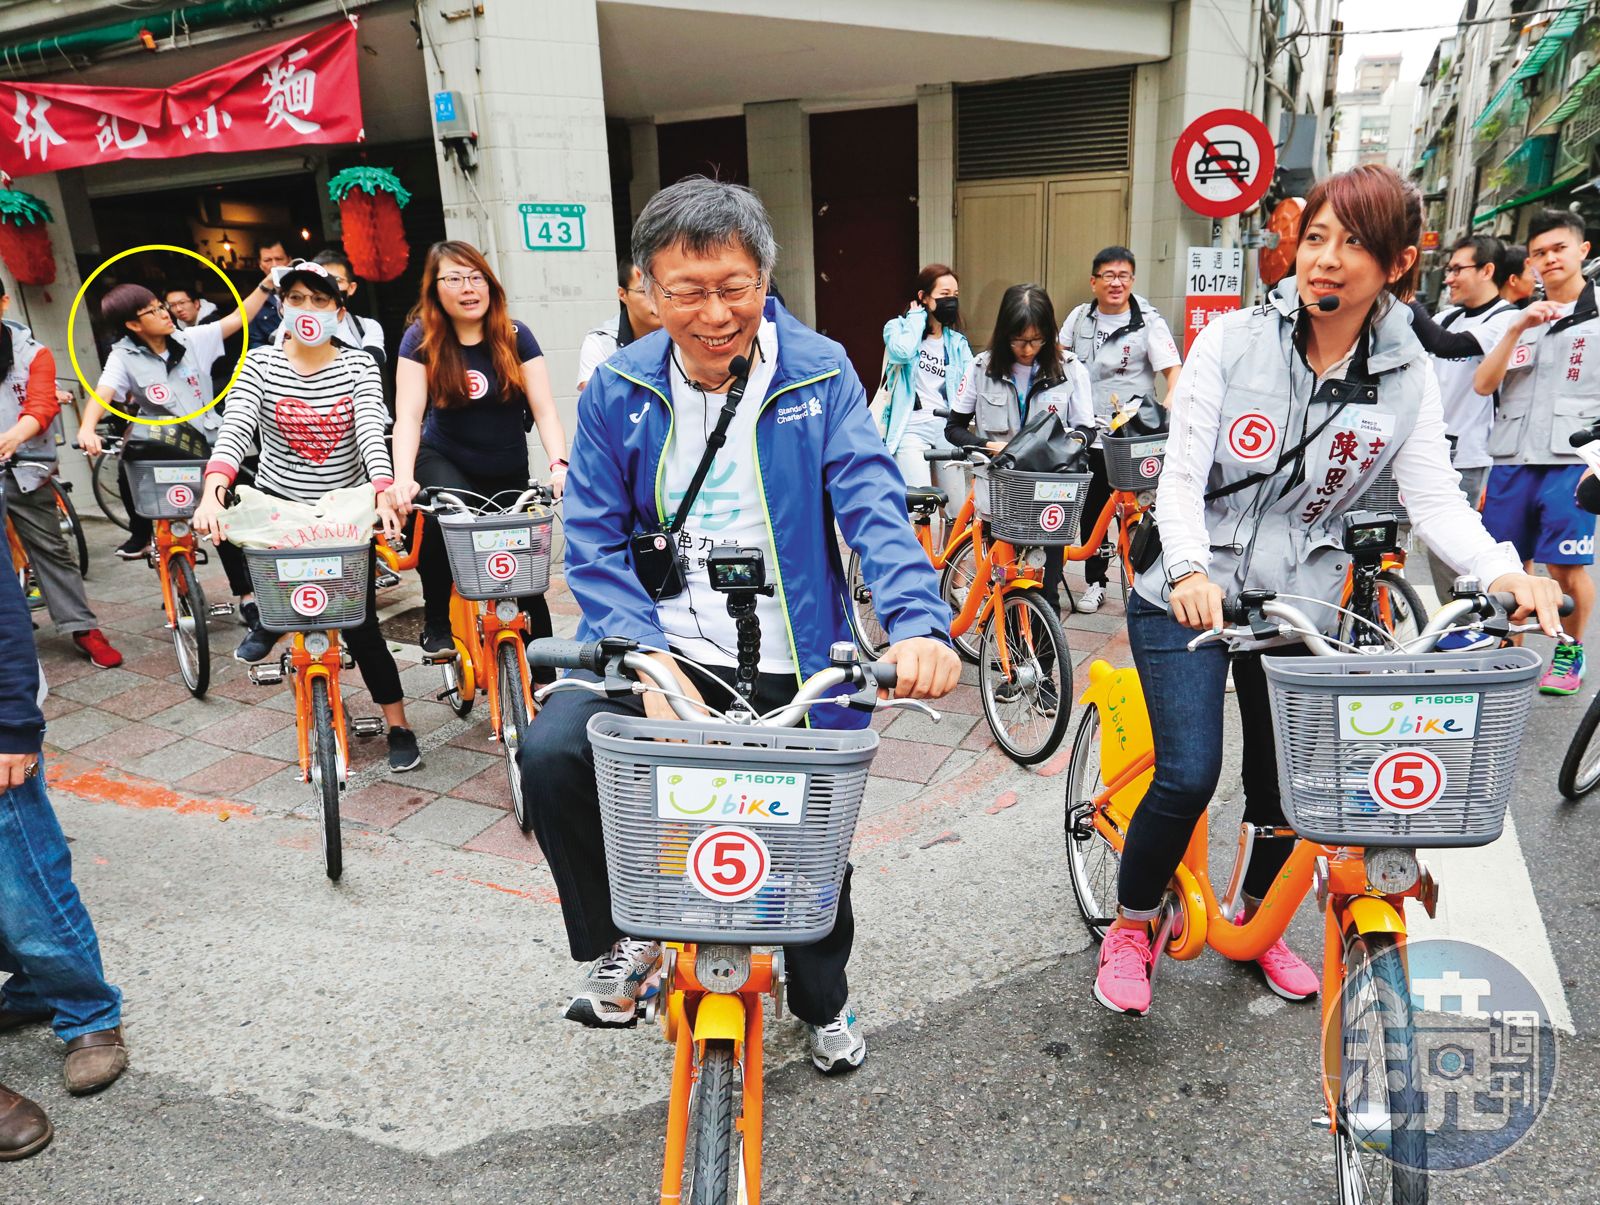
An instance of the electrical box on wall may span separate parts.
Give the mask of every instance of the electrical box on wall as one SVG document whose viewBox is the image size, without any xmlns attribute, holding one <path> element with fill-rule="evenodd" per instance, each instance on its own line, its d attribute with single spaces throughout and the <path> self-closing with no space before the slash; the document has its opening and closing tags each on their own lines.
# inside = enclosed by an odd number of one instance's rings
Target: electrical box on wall
<svg viewBox="0 0 1600 1205">
<path fill-rule="evenodd" d="M 437 136 L 443 139 L 470 138 L 474 131 L 468 99 L 458 90 L 443 90 L 434 93 L 434 120 Z"/>
</svg>

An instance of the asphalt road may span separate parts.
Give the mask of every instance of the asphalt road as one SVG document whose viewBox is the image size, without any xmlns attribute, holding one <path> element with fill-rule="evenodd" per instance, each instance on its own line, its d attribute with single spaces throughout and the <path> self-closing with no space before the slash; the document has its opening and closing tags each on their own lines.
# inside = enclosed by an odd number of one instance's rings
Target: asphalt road
<svg viewBox="0 0 1600 1205">
<path fill-rule="evenodd" d="M 43 1155 L 0 1171 L 5 1202 L 643 1202 L 656 1200 L 669 1050 L 652 1031 L 592 1035 L 552 1019 L 570 973 L 542 868 L 485 883 L 491 858 L 356 838 L 341 888 L 320 881 L 308 821 L 284 816 L 239 821 L 122 809 L 57 797 L 113 971 L 127 992 L 134 1070 L 104 1096 L 75 1102 L 59 1088 L 59 1043 L 40 1029 L 0 1038 L 0 1077 L 50 1108 L 59 1136 Z M 802 1061 L 798 1028 L 782 1021 L 768 1037 L 766 1199 L 770 1202 L 1308 1201 L 1333 1199 L 1332 1141 L 1319 1125 L 1317 1009 L 1269 996 L 1253 971 L 1210 955 L 1161 970 L 1154 1013 L 1142 1022 L 1107 1014 L 1089 996 L 1094 957 L 1072 903 L 1060 834 L 1062 781 L 980 761 L 937 817 L 938 838 L 910 824 L 856 857 L 861 938 L 851 974 L 871 1039 L 869 1063 L 855 1075 L 825 1080 Z M 1581 700 L 1539 699 L 1524 751 L 1524 786 L 1512 805 L 1521 851 L 1576 1033 L 1562 1036 L 1556 1093 L 1531 1136 L 1496 1163 L 1433 1180 L 1434 1201 L 1592 1200 L 1600 1121 L 1597 1075 L 1595 802 L 1563 804 L 1554 774 L 1593 685 Z M 1321 917 L 1307 905 L 1290 936 L 1304 955 L 1317 950 Z M 1501 882 L 1443 880 L 1443 894 L 1494 901 Z M 1233 824 L 1237 783 L 1224 781 L 1213 828 Z M 1019 801 L 997 811 L 995 794 L 1011 788 Z"/>
</svg>

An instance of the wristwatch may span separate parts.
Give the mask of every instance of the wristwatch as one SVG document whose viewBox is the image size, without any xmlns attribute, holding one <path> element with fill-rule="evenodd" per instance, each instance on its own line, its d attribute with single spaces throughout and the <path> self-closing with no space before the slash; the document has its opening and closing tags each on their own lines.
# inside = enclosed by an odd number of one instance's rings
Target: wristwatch
<svg viewBox="0 0 1600 1205">
<path fill-rule="evenodd" d="M 1182 559 L 1166 568 L 1166 581 L 1169 588 L 1174 587 L 1183 579 L 1195 573 L 1205 573 L 1205 567 L 1197 562 Z"/>
</svg>

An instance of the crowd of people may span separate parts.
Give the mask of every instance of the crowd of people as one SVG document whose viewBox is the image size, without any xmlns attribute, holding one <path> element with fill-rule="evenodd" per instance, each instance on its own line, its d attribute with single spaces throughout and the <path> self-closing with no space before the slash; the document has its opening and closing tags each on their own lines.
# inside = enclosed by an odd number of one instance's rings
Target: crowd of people
<svg viewBox="0 0 1600 1205">
<path fill-rule="evenodd" d="M 644 206 L 617 274 L 617 311 L 582 342 L 576 427 L 569 446 L 536 332 L 514 316 L 490 262 L 472 245 L 448 240 L 428 250 L 417 305 L 396 350 L 393 426 L 379 370 L 389 353 L 382 328 L 350 312 L 359 281 L 338 251 L 291 262 L 280 244 L 262 249 L 263 278 L 238 310 L 219 311 L 190 290 L 118 285 L 101 306 L 117 337 L 77 435 L 87 453 L 100 449 L 101 399 L 145 417 L 187 416 L 209 403 L 226 341 L 248 323 L 251 350 L 224 404 L 175 425 L 130 429 L 123 459 L 184 457 L 206 462 L 194 528 L 215 542 L 248 630 L 235 655 L 250 663 L 270 656 L 278 637 L 262 628 L 241 554 L 227 542 L 229 489 L 242 479 L 273 496 L 311 503 L 335 488 L 370 485 L 385 532 L 396 534 L 425 486 L 494 494 L 546 478 L 564 502 L 567 581 L 581 609 L 580 638 L 629 637 L 652 652 L 686 698 L 725 707 L 737 678 L 739 632 L 709 580 L 708 553 L 726 543 L 771 550 L 776 588 L 754 602 L 761 638 L 753 701 L 760 712 L 783 705 L 850 634 L 837 538 L 859 551 L 903 697 L 938 699 L 959 681 L 947 603 L 906 518 L 903 487 L 941 483 L 953 501 L 966 493 L 957 471 L 931 468 L 926 452 L 970 446 L 997 452 L 1044 411 L 1091 441 L 1118 401 L 1164 394 L 1172 429 L 1157 501 L 1161 550 L 1137 576 L 1127 609 L 1130 641 L 1150 705 L 1157 773 L 1126 837 L 1115 924 L 1102 948 L 1093 991 L 1107 1008 L 1140 1015 L 1150 1007 L 1151 918 L 1221 773 L 1223 696 L 1230 673 L 1244 722 L 1245 816 L 1265 825 L 1283 824 L 1259 645 L 1185 650 L 1195 631 L 1222 627 L 1222 598 L 1250 585 L 1337 599 L 1343 568 L 1331 527 L 1385 468 L 1394 471 L 1415 529 L 1445 568 L 1507 591 L 1553 635 L 1562 590 L 1578 603 L 1567 630 L 1580 639 L 1592 604 L 1593 517 L 1573 500 L 1582 472 L 1566 436 L 1600 416 L 1584 344 L 1600 327 L 1581 222 L 1562 211 L 1535 217 L 1525 254 L 1480 236 L 1455 245 L 1445 274 L 1451 301 L 1436 317 L 1414 302 L 1421 217 L 1417 193 L 1391 170 L 1363 167 L 1319 182 L 1305 205 L 1294 270 L 1257 305 L 1216 319 L 1196 337 L 1186 364 L 1157 307 L 1135 291 L 1135 253 L 1114 245 L 1092 257 L 1085 298 L 1064 315 L 1036 282 L 1007 288 L 986 345 L 975 354 L 962 325 L 959 274 L 947 264 L 925 266 L 903 311 L 886 322 L 878 408 L 841 348 L 795 319 L 769 288 L 778 253 L 768 215 L 751 190 L 695 176 L 663 189 Z M 15 577 L 0 592 L 0 972 L 0 1031 L 48 1021 L 67 1044 L 69 1090 L 98 1091 L 126 1067 L 118 991 L 108 983 L 39 774 L 42 687 Z M 631 1025 L 662 948 L 614 925 L 587 722 L 604 710 L 673 719 L 663 698 L 563 692 L 549 698 L 520 754 L 524 796 L 559 894 L 572 957 L 584 965 L 566 1017 L 597 1028 Z M 867 1047 L 846 978 L 855 925 L 847 873 L 832 933 L 787 952 L 791 1009 L 807 1026 L 813 1063 L 827 1074 L 861 1065 Z M 32 498 L 50 468 L 15 459 L 6 470 L 5 507 L 38 556 L 50 614 L 98 666 L 116 662 Z M 55 412 L 49 352 L 9 321 L 0 344 L 0 455 L 41 447 Z M 422 764 L 396 666 L 369 595 L 367 623 L 346 639 L 389 729 L 389 768 L 402 773 Z M 425 654 L 448 653 L 451 576 L 438 527 L 428 519 L 421 549 Z M 50 1140 L 42 1110 L 0 1086 L 0 1158 L 23 1157 Z M 1281 940 L 1258 961 L 1270 990 L 1293 1000 L 1315 994 L 1318 977 Z M 1243 883 L 1248 916 L 1281 866 L 1288 842 L 1258 841 Z M 1277 460 L 1244 453 L 1227 432 L 1243 415 L 1273 425 Z M 1542 686 L 1575 693 L 1584 674 L 1581 645 L 1558 651 Z M 1105 559 L 1091 559 L 1075 609 L 1092 612 L 1105 602 Z M 1110 488 L 1096 448 L 1085 535 Z M 823 727 L 864 726 L 864 713 L 827 707 L 811 717 Z M 1045 596 L 1062 606 L 1062 555 L 1046 558 Z M 552 629 L 543 599 L 526 598 L 533 634 Z M 143 557 L 151 535 L 144 523 L 119 551 Z M 536 429 L 547 465 L 530 464 L 528 435 Z M 664 574 L 639 549 L 672 549 Z M 1368 444 L 1359 465 L 1347 452 L 1354 431 Z"/>
</svg>

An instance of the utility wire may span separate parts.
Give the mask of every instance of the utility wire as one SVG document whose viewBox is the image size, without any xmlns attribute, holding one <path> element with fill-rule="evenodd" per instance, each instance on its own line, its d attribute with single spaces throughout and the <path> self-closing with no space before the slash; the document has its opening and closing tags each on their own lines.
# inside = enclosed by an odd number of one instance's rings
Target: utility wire
<svg viewBox="0 0 1600 1205">
<path fill-rule="evenodd" d="M 1568 6 L 1529 10 L 1523 13 L 1509 13 L 1494 17 L 1463 20 L 1442 24 L 1374 29 L 1349 29 L 1318 31 L 1306 30 L 1291 37 L 1362 37 L 1371 35 L 1435 31 L 1462 27 L 1494 24 L 1545 15 L 1557 15 L 1568 10 Z"/>
</svg>

